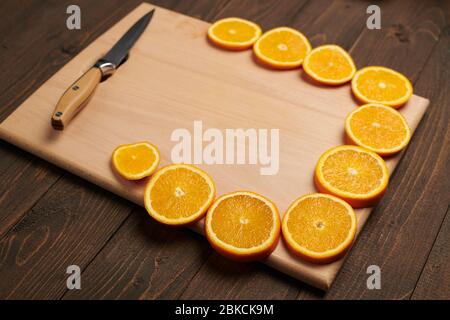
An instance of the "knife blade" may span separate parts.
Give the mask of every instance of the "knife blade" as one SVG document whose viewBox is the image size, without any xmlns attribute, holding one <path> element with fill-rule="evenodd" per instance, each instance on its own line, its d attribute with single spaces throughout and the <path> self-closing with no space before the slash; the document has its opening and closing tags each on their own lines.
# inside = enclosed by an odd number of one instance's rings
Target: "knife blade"
<svg viewBox="0 0 450 320">
<path fill-rule="evenodd" d="M 142 34 L 152 19 L 155 9 L 153 9 L 137 21 L 119 40 L 107 53 L 104 57 L 100 58 L 94 65 L 71 85 L 63 94 L 57 104 L 52 115 L 51 124 L 54 129 L 63 130 L 74 116 L 86 105 L 88 100 L 92 95 L 95 89 L 100 82 L 105 80 L 115 72 L 119 66 L 127 60 L 129 51 Z"/>
</svg>

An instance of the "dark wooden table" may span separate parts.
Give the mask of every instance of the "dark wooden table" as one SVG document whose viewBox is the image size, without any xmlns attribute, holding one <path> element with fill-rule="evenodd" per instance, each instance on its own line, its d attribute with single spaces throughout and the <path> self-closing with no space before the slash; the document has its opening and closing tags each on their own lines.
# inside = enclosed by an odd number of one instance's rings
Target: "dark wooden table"
<svg viewBox="0 0 450 320">
<path fill-rule="evenodd" d="M 55 299 L 103 298 L 120 299 L 234 298 L 267 299 L 360 299 L 450 299 L 450 156 L 449 139 L 450 81 L 450 1 L 376 1 L 381 8 L 382 30 L 368 30 L 366 25 L 368 1 L 284 0 L 154 0 L 154 4 L 209 21 L 228 16 L 240 16 L 260 23 L 264 30 L 282 25 L 298 28 L 311 40 L 313 46 L 328 43 L 336 43 L 351 51 L 358 67 L 369 65 L 385 65 L 406 74 L 414 84 L 415 93 L 431 100 L 430 106 L 393 177 L 387 193 L 372 215 L 330 291 L 326 294 L 258 263 L 242 264 L 231 262 L 214 253 L 206 241 L 190 231 L 168 229 L 151 221 L 144 210 L 106 191 L 4 142 L 0 142 L 0 299 Z M 141 1 L 105 0 L 48 1 L 38 0 L 1 0 L 0 5 L 0 121 L 4 119 L 46 80 L 97 37 L 132 10 Z M 81 6 L 82 30 L 67 30 L 66 25 L 66 8 L 70 3 Z M 66 286 L 66 267 L 74 264 L 82 269 L 82 289 L 69 291 Z M 368 265 L 381 266 L 382 290 L 369 290 L 366 285 Z"/>
</svg>

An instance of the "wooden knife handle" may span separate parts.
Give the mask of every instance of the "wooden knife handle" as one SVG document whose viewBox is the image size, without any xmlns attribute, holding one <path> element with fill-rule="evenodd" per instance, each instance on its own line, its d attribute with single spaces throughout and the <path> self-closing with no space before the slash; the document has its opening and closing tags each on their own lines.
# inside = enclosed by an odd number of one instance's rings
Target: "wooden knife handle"
<svg viewBox="0 0 450 320">
<path fill-rule="evenodd" d="M 54 129 L 62 130 L 76 114 L 78 112 L 85 106 L 86 102 L 93 92 L 101 80 L 102 74 L 99 68 L 95 67 L 90 69 L 71 85 L 71 87 L 66 90 L 58 102 L 56 106 L 51 119 L 51 123 Z"/>
</svg>

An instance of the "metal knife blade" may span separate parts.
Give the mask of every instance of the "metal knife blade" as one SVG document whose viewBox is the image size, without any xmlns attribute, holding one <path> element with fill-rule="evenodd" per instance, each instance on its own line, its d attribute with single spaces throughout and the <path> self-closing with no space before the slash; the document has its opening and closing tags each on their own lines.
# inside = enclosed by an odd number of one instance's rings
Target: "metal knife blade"
<svg viewBox="0 0 450 320">
<path fill-rule="evenodd" d="M 120 39 L 110 50 L 106 55 L 96 63 L 107 62 L 114 64 L 116 68 L 123 62 L 131 48 L 145 30 L 152 18 L 154 13 L 155 9 L 153 9 L 137 21 Z"/>
</svg>

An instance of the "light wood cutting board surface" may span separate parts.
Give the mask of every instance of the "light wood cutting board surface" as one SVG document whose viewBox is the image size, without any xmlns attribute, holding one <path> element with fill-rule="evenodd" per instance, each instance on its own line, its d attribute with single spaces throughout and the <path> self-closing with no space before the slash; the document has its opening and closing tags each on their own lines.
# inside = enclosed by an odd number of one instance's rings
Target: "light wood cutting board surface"
<svg viewBox="0 0 450 320">
<path fill-rule="evenodd" d="M 218 165 L 196 164 L 210 174 L 216 183 L 218 194 L 244 189 L 258 192 L 274 201 L 282 213 L 294 199 L 306 193 L 316 192 L 312 180 L 314 167 L 319 156 L 329 148 L 343 144 L 343 129 L 345 116 L 357 106 L 351 94 L 349 85 L 333 88 L 317 86 L 309 82 L 299 70 L 287 71 L 272 71 L 259 66 L 253 59 L 251 50 L 243 52 L 229 52 L 218 49 L 209 44 L 205 37 L 208 23 L 158 7 L 148 28 L 133 48 L 128 59 L 111 78 L 100 84 L 86 108 L 82 110 L 63 132 L 53 130 L 49 122 L 55 105 L 63 92 L 115 43 L 130 26 L 154 6 L 142 4 L 90 45 L 46 82 L 0 125 L 1 138 L 123 197 L 141 205 L 144 182 L 127 182 L 118 177 L 111 169 L 110 158 L 112 151 L 120 144 L 148 140 L 158 146 L 162 155 L 161 165 L 171 164 L 171 150 L 178 142 L 170 140 L 174 130 L 184 128 L 193 133 L 194 121 L 202 121 L 203 129 L 216 128 L 225 134 L 225 129 L 279 129 L 279 172 L 274 175 L 260 175 L 260 168 L 265 165 Z M 310 264 L 290 254 L 281 240 L 276 250 L 264 262 L 279 270 L 319 288 L 328 290 L 345 259 L 323 266 Z M 428 105 L 428 99 L 414 96 L 401 110 L 412 129 L 416 128 Z M 371 209 L 357 209 L 359 232 L 369 216 Z M 386 161 L 391 173 L 394 169 L 401 154 Z M 200 222 L 194 229 L 201 232 L 202 226 Z"/>
</svg>

